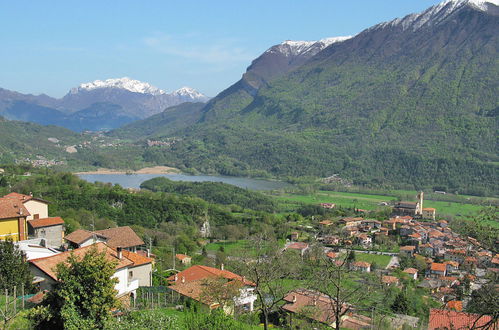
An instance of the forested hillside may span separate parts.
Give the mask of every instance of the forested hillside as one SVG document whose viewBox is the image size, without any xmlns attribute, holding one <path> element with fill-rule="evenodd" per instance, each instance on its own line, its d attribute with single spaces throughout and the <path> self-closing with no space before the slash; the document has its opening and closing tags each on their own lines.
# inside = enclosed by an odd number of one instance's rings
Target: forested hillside
<svg viewBox="0 0 499 330">
<path fill-rule="evenodd" d="M 253 100 L 239 112 L 233 110 L 249 100 L 235 97 L 225 109 L 217 108 L 212 114 L 207 106 L 203 122 L 185 130 L 182 141 L 166 151 L 157 150 L 149 157 L 178 166 L 194 167 L 201 171 L 214 171 L 234 175 L 260 170 L 279 176 L 288 175 L 294 176 L 311 175 L 324 177 L 337 173 L 360 184 L 388 183 L 410 185 L 417 188 L 439 185 L 448 189 L 473 193 L 495 193 L 498 189 L 497 164 L 499 160 L 496 135 L 499 126 L 497 93 L 498 89 L 499 63 L 497 59 L 499 20 L 494 10 L 485 11 L 464 5 L 451 12 L 448 7 L 428 18 L 426 25 L 419 25 L 418 17 L 377 25 L 344 42 L 330 46 L 299 68 L 261 88 Z"/>
</svg>

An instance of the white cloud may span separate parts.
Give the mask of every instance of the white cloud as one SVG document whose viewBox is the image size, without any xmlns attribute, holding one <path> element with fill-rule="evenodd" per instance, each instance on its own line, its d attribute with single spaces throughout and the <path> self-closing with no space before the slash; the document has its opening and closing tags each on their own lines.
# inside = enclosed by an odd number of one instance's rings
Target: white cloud
<svg viewBox="0 0 499 330">
<path fill-rule="evenodd" d="M 144 44 L 152 49 L 165 54 L 193 60 L 204 63 L 215 64 L 234 64 L 243 62 L 247 63 L 255 58 L 255 54 L 251 54 L 244 48 L 236 45 L 236 41 L 228 39 L 208 40 L 200 38 L 198 34 L 188 34 L 180 36 L 176 36 L 160 34 L 161 35 L 150 36 L 143 39 Z"/>
</svg>

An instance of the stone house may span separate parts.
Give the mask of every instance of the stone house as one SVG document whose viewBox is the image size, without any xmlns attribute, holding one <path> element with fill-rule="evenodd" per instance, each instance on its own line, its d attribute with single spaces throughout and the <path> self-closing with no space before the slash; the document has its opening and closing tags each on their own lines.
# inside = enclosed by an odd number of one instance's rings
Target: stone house
<svg viewBox="0 0 499 330">
<path fill-rule="evenodd" d="M 60 217 L 51 217 L 49 218 L 41 218 L 30 220 L 28 220 L 28 236 L 35 238 L 41 238 L 45 239 L 48 246 L 55 247 L 61 247 L 63 243 L 64 233 L 64 220 Z"/>
</svg>

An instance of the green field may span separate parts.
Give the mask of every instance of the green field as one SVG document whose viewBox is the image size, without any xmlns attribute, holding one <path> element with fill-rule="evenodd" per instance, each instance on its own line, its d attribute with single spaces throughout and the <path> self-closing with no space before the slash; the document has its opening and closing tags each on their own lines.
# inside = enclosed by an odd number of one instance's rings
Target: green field
<svg viewBox="0 0 499 330">
<path fill-rule="evenodd" d="M 349 208 L 358 208 L 368 210 L 381 210 L 387 207 L 380 205 L 383 202 L 392 202 L 397 200 L 397 197 L 392 195 L 366 194 L 345 192 L 325 191 L 319 191 L 311 194 L 300 194 L 288 193 L 276 196 L 283 211 L 291 211 L 304 204 L 335 203 L 337 206 Z M 472 204 L 442 201 L 424 200 L 424 207 L 432 207 L 437 209 L 437 216 L 471 216 L 476 214 L 483 206 Z M 411 191 L 393 191 L 393 195 L 411 195 Z M 495 222 L 488 223 L 499 228 L 499 223 Z M 415 191 L 413 200 L 415 200 L 416 194 Z"/>
<path fill-rule="evenodd" d="M 358 261 L 363 261 L 368 262 L 372 264 L 374 262 L 377 266 L 379 268 L 386 268 L 391 258 L 391 256 L 385 255 L 369 254 L 365 253 L 355 253 L 355 259 Z"/>
<path fill-rule="evenodd" d="M 224 248 L 224 252 L 229 255 L 234 253 L 235 252 L 242 251 L 250 247 L 246 240 L 239 240 L 237 241 L 227 241 L 211 243 L 207 244 L 205 247 L 207 251 L 219 251 L 222 246 Z"/>
</svg>

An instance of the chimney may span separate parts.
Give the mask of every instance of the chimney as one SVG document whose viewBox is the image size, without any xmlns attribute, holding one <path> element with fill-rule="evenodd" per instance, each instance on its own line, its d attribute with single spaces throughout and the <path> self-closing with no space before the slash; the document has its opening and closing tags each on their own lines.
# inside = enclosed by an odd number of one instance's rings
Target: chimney
<svg viewBox="0 0 499 330">
<path fill-rule="evenodd" d="M 47 244 L 45 239 L 41 239 L 40 242 L 40 246 L 45 247 L 47 247 Z"/>
<path fill-rule="evenodd" d="M 174 277 L 174 278 L 175 283 L 178 279 L 178 277 L 176 274 Z"/>
<path fill-rule="evenodd" d="M 19 214 L 22 215 L 23 215 L 23 211 L 21 207 L 19 210 Z"/>
<path fill-rule="evenodd" d="M 122 249 L 121 247 L 117 247 L 117 255 L 118 259 L 120 259 L 121 261 L 122 257 Z"/>
<path fill-rule="evenodd" d="M 146 249 L 146 255 L 149 259 L 151 252 L 150 254 L 150 249 Z"/>
<path fill-rule="evenodd" d="M 297 299 L 296 295 L 293 295 L 292 303 L 293 302 L 294 304 L 297 300 Z"/>
<path fill-rule="evenodd" d="M 317 304 L 317 299 L 315 296 L 313 300 L 313 305 L 316 306 Z"/>
<path fill-rule="evenodd" d="M 224 270 L 224 265 L 222 262 L 220 268 L 222 270 Z"/>
<path fill-rule="evenodd" d="M 181 281 L 183 283 L 185 283 L 185 278 L 186 277 L 182 276 Z"/>
</svg>

